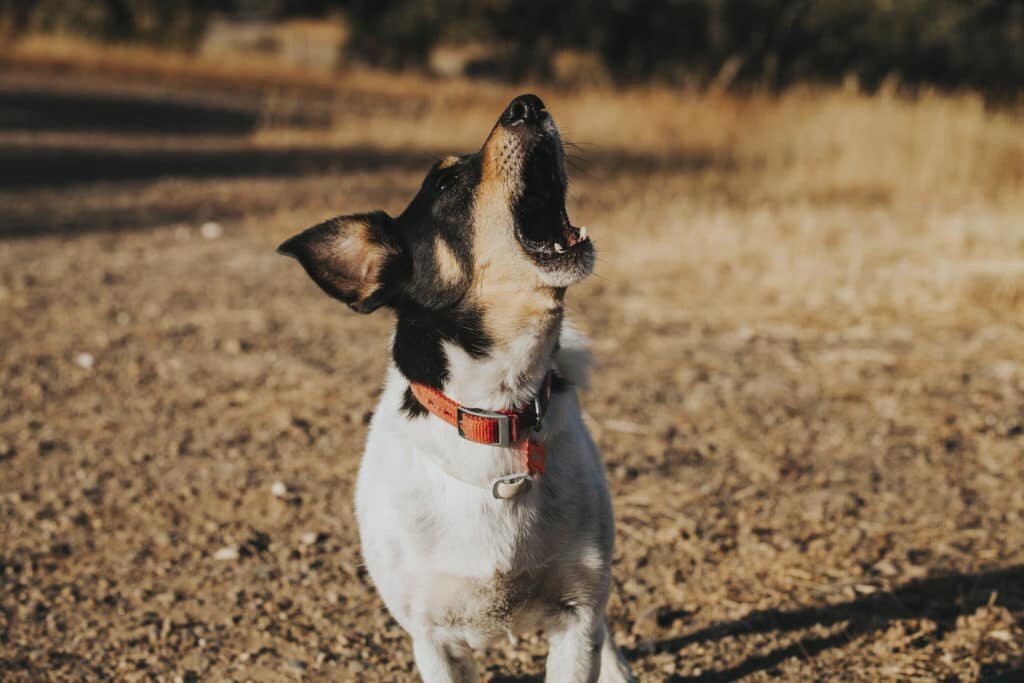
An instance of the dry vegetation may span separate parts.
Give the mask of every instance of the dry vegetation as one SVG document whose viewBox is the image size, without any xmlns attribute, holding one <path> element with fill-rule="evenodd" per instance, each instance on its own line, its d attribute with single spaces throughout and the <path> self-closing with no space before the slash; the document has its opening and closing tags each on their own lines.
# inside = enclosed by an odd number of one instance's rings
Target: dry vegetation
<svg viewBox="0 0 1024 683">
<path fill-rule="evenodd" d="M 805 90 L 776 97 L 638 90 L 562 92 L 538 89 L 576 148 L 570 213 L 590 228 L 602 251 L 598 275 L 569 296 L 574 315 L 592 334 L 600 370 L 585 407 L 613 481 L 619 532 L 612 626 L 643 680 L 1020 680 L 1024 657 L 1024 121 L 1014 112 L 988 111 L 977 97 Z M 17 162 L 0 191 L 0 383 L 0 679 L 405 680 L 412 678 L 410 644 L 384 612 L 361 569 L 350 504 L 359 447 L 385 360 L 386 315 L 358 317 L 329 301 L 271 249 L 281 238 L 334 212 L 404 207 L 432 156 L 476 147 L 513 88 L 370 74 L 293 73 L 105 48 L 63 54 L 30 43 L 6 54 L 0 92 L 95 93 L 119 121 L 110 93 L 175 104 L 215 92 L 250 115 L 237 131 L 200 135 L 207 112 L 181 115 L 181 131 L 120 132 L 116 124 L 71 130 L 74 106 L 38 112 L 35 129 L 0 132 L 0 166 Z M 527 637 L 519 651 L 498 647 L 488 655 L 492 680 L 539 673 L 541 642 Z M 330 127 L 294 126 L 295 110 L 325 111 Z M 17 105 L 0 96 L 0 114 Z"/>
</svg>

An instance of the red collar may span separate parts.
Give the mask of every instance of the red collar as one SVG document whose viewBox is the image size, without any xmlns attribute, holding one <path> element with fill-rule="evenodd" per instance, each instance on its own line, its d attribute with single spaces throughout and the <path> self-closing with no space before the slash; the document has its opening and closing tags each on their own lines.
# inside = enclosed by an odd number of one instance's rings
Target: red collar
<svg viewBox="0 0 1024 683">
<path fill-rule="evenodd" d="M 430 413 L 457 428 L 460 436 L 475 443 L 506 448 L 511 447 L 523 454 L 526 467 L 531 475 L 544 473 L 544 446 L 536 436 L 540 429 L 550 401 L 553 372 L 549 371 L 545 376 L 539 392 L 531 404 L 520 409 L 489 411 L 465 407 L 438 390 L 423 384 L 412 382 L 410 388 L 417 401 Z"/>
</svg>

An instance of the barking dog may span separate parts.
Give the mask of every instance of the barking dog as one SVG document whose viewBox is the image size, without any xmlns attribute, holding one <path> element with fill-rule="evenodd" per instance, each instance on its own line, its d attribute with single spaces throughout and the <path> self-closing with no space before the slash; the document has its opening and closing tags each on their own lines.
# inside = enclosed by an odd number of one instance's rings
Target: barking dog
<svg viewBox="0 0 1024 683">
<path fill-rule="evenodd" d="M 572 226 L 565 210 L 567 180 L 563 147 L 555 122 L 534 94 L 513 99 L 477 153 L 449 157 L 434 165 L 406 210 L 396 219 L 381 211 L 334 218 L 288 239 L 279 251 L 296 258 L 322 290 L 363 314 L 387 306 L 397 313 L 390 368 L 371 426 L 357 484 L 356 507 L 364 561 L 391 614 L 412 636 L 416 664 L 427 682 L 479 680 L 472 651 L 500 637 L 542 628 L 551 642 L 546 668 L 548 681 L 624 681 L 632 679 L 606 628 L 614 527 L 602 460 L 582 421 L 574 387 L 585 385 L 587 356 L 579 337 L 562 324 L 565 288 L 585 278 L 594 266 L 594 248 L 585 228 Z"/>
</svg>

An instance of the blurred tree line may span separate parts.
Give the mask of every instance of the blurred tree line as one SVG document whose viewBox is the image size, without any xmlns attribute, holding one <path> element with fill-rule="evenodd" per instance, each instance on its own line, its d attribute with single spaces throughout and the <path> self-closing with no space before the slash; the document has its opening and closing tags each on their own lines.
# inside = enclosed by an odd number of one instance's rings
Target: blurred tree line
<svg viewBox="0 0 1024 683">
<path fill-rule="evenodd" d="M 942 87 L 968 86 L 1015 97 L 1024 83 L 1024 0 L 563 0 L 557 3 L 540 0 L 187 0 L 176 2 L 143 0 L 0 0 L 0 23 L 10 31 L 67 31 L 110 40 L 136 40 L 185 46 L 194 45 L 213 12 L 265 19 L 344 12 L 353 30 L 346 49 L 350 58 L 393 69 L 424 66 L 431 50 L 439 44 L 470 43 L 487 46 L 491 74 L 510 78 L 551 77 L 555 54 L 566 48 L 596 55 L 612 78 L 626 80 L 659 79 L 721 85 L 753 84 L 775 88 L 802 81 L 833 81 L 854 75 L 869 89 L 893 74 L 906 84 L 928 83 Z"/>
</svg>

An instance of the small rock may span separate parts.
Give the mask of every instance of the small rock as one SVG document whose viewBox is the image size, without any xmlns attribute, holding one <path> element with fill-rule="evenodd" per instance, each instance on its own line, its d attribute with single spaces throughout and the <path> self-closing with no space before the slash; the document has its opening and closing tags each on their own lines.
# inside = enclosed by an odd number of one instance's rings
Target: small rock
<svg viewBox="0 0 1024 683">
<path fill-rule="evenodd" d="M 241 352 L 242 348 L 241 342 L 238 339 L 230 338 L 222 341 L 221 346 L 222 351 L 232 355 L 236 355 Z"/>
<path fill-rule="evenodd" d="M 310 546 L 315 545 L 320 539 L 320 533 L 311 531 L 309 532 L 303 533 L 300 540 L 303 545 Z"/>
<path fill-rule="evenodd" d="M 214 240 L 223 236 L 223 227 L 217 222 L 210 221 L 203 224 L 200 228 L 200 233 L 203 238 L 209 240 Z"/>
<path fill-rule="evenodd" d="M 215 551 L 213 558 L 219 561 L 230 561 L 237 560 L 239 556 L 239 550 L 237 546 L 227 546 Z"/>
<path fill-rule="evenodd" d="M 94 364 L 94 358 L 92 354 L 85 352 L 76 355 L 75 359 L 75 363 L 84 369 L 91 369 Z"/>
<path fill-rule="evenodd" d="M 288 492 L 286 485 L 280 481 L 275 481 L 270 488 L 271 493 L 276 497 L 285 497 Z"/>
<path fill-rule="evenodd" d="M 881 560 L 874 565 L 873 568 L 876 572 L 884 576 L 895 576 L 899 574 L 899 571 L 893 563 L 887 560 Z"/>
<path fill-rule="evenodd" d="M 154 596 L 154 600 L 158 603 L 166 607 L 171 605 L 175 602 L 176 598 L 174 591 L 167 591 L 162 593 L 161 593 Z"/>
</svg>

